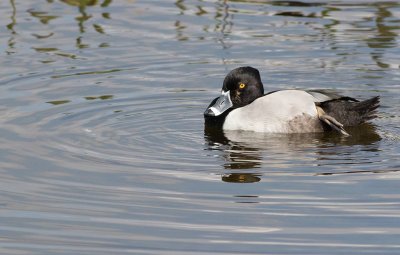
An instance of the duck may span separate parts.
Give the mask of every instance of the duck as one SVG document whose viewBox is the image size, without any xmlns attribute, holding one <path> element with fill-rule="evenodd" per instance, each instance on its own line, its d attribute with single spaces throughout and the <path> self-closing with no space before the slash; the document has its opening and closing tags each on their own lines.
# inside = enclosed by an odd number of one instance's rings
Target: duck
<svg viewBox="0 0 400 255">
<path fill-rule="evenodd" d="M 363 101 L 326 90 L 307 90 L 289 89 L 273 91 L 265 93 L 259 70 L 250 66 L 243 66 L 232 70 L 225 77 L 220 95 L 211 102 L 204 112 L 205 125 L 224 130 L 234 130 L 270 133 L 308 133 L 333 131 L 345 136 L 349 135 L 345 127 L 356 126 L 373 119 L 377 117 L 377 109 L 380 105 L 380 97 L 376 96 Z"/>
</svg>

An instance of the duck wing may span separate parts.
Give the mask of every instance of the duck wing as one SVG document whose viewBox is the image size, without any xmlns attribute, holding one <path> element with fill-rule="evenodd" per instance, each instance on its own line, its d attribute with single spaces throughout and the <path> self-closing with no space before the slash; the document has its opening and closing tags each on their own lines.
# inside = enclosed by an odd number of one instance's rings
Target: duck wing
<svg viewBox="0 0 400 255">
<path fill-rule="evenodd" d="M 355 102 L 358 102 L 358 100 L 354 98 L 346 96 L 344 96 L 332 90 L 322 89 L 318 89 L 314 90 L 306 90 L 306 92 L 312 95 L 315 99 L 315 103 L 321 103 L 327 101 L 339 99 L 344 100 Z"/>
<path fill-rule="evenodd" d="M 376 117 L 376 110 L 380 105 L 380 100 L 379 96 L 374 97 L 367 100 L 361 101 L 351 97 L 343 96 L 331 90 L 309 90 L 306 92 L 313 96 L 318 112 L 320 120 L 331 128 L 347 136 L 347 133 L 344 129 L 345 126 L 356 126 L 372 119 Z"/>
<path fill-rule="evenodd" d="M 345 97 L 330 100 L 318 103 L 316 103 L 317 107 L 322 108 L 326 115 L 328 115 L 332 117 L 345 126 L 355 126 L 363 123 L 377 117 L 376 113 L 377 113 L 376 109 L 380 106 L 380 96 L 376 96 L 369 99 L 362 101 L 358 101 L 350 100 Z"/>
</svg>

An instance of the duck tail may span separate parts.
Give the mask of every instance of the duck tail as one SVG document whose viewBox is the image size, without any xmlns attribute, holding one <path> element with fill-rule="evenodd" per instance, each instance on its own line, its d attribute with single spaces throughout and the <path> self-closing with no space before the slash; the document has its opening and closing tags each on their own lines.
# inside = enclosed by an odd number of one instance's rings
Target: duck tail
<svg viewBox="0 0 400 255">
<path fill-rule="evenodd" d="M 320 107 L 324 110 L 326 114 L 330 115 L 345 126 L 355 126 L 373 119 L 377 117 L 377 109 L 380 105 L 380 96 L 376 96 L 369 99 L 362 101 L 358 101 L 350 100 L 346 98 L 341 98 L 328 101 L 320 103 Z"/>
<path fill-rule="evenodd" d="M 379 95 L 374 97 L 357 103 L 354 109 L 360 115 L 362 123 L 368 121 L 377 117 L 377 109 L 380 105 L 380 99 Z"/>
</svg>

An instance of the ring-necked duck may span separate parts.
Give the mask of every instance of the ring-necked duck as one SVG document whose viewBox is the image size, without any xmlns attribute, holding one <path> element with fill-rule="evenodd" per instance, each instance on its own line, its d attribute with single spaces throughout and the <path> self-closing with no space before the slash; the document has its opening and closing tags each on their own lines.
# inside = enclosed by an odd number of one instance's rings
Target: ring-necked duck
<svg viewBox="0 0 400 255">
<path fill-rule="evenodd" d="M 258 70 L 251 67 L 240 67 L 231 71 L 224 79 L 221 95 L 213 100 L 204 113 L 205 125 L 212 125 L 225 130 L 240 130 L 273 133 L 296 133 L 319 132 L 327 130 L 335 130 L 347 136 L 344 126 L 355 126 L 376 117 L 376 110 L 379 106 L 379 96 L 360 102 L 356 99 L 320 90 L 311 90 L 307 91 L 297 90 L 281 90 L 264 94 L 263 84 Z"/>
</svg>

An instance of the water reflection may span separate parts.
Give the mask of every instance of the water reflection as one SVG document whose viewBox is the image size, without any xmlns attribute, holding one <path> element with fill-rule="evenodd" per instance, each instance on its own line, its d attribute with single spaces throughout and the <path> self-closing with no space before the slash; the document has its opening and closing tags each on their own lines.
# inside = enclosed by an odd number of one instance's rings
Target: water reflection
<svg viewBox="0 0 400 255">
<path fill-rule="evenodd" d="M 318 175 L 335 175 L 350 174 L 354 174 L 371 173 L 380 173 L 382 174 L 387 173 L 391 173 L 400 172 L 400 169 L 386 169 L 384 170 L 354 170 L 350 171 L 334 172 L 324 172 L 316 174 Z"/>
<path fill-rule="evenodd" d="M 212 37 L 216 36 L 218 41 L 221 45 L 223 49 L 227 49 L 231 47 L 225 41 L 227 36 L 231 33 L 233 25 L 233 13 L 230 9 L 230 7 L 227 0 L 218 0 L 214 6 L 215 10 L 213 14 L 208 7 L 208 3 L 204 3 L 200 2 L 196 5 L 196 11 L 194 11 L 195 15 L 200 17 L 204 15 L 206 20 L 208 15 L 213 15 L 214 24 L 207 23 L 202 26 L 202 30 L 207 36 L 211 33 L 217 33 Z M 186 41 L 191 39 L 190 34 L 193 33 L 191 27 L 192 24 L 185 22 L 184 16 L 188 14 L 193 12 L 188 5 L 192 5 L 189 3 L 185 3 L 185 0 L 176 0 L 175 5 L 178 9 L 178 17 L 174 24 L 176 32 L 176 36 L 177 40 L 182 41 Z M 196 39 L 203 41 L 206 37 L 204 36 L 200 36 Z"/>
<path fill-rule="evenodd" d="M 30 13 L 31 16 L 38 19 L 42 24 L 46 25 L 52 20 L 57 18 L 59 17 L 55 15 L 51 15 L 47 13 L 49 12 L 37 11 L 33 9 L 30 9 L 26 11 L 29 13 Z"/>
<path fill-rule="evenodd" d="M 246 173 L 232 173 L 230 174 L 226 174 L 222 176 L 222 181 L 226 182 L 243 183 L 251 183 L 258 182 L 261 180 L 260 176 L 261 176 L 260 174 Z"/>
<path fill-rule="evenodd" d="M 1 232 L 8 235 L 0 243 L 0 254 L 48 254 L 120 254 L 129 249 L 131 253 L 200 254 L 235 254 L 247 252 L 253 254 L 290 254 L 300 250 L 305 254 L 324 254 L 330 246 L 328 254 L 395 254 L 398 249 L 399 173 L 384 173 L 383 169 L 398 167 L 399 123 L 397 73 L 380 69 L 381 80 L 369 88 L 346 85 L 377 82 L 361 75 L 372 75 L 367 68 L 381 69 L 371 58 L 371 52 L 382 54 L 380 61 L 398 57 L 394 41 L 372 40 L 378 36 L 376 21 L 395 34 L 397 7 L 388 9 L 392 16 L 376 20 L 377 8 L 360 2 L 345 9 L 345 1 L 323 1 L 313 6 L 297 2 L 257 0 L 249 1 L 179 1 L 181 9 L 170 1 L 107 1 L 69 0 L 21 1 L 7 0 L 1 5 L 3 50 L 16 53 L 3 58 L 0 98 L 1 124 Z M 202 134 L 201 106 L 216 88 L 212 81 L 237 63 L 261 64 L 274 90 L 278 86 L 312 86 L 333 87 L 338 80 L 348 82 L 337 89 L 362 97 L 379 89 L 388 117 L 376 119 L 380 131 L 392 132 L 397 138 L 380 140 L 375 131 L 353 131 L 353 137 L 344 138 L 327 134 L 291 136 L 262 136 L 237 132 L 217 134 L 213 132 Z M 337 73 L 318 67 L 320 62 L 344 64 Z M 381 32 L 381 36 L 398 36 Z M 368 47 L 365 42 L 377 43 Z"/>
<path fill-rule="evenodd" d="M 69 103 L 72 101 L 68 100 L 53 100 L 55 101 L 50 101 L 46 102 L 46 103 L 54 105 L 59 105 Z"/>
<path fill-rule="evenodd" d="M 388 19 L 393 18 L 393 14 L 389 9 L 400 5 L 397 3 L 376 3 L 376 16 L 375 20 L 376 30 L 376 36 L 367 39 L 367 43 L 370 48 L 377 49 L 371 53 L 371 56 L 378 66 L 382 68 L 387 68 L 391 67 L 398 68 L 400 63 L 396 63 L 394 66 L 389 63 L 386 63 L 384 57 L 384 51 L 380 49 L 389 48 L 393 48 L 397 46 L 396 37 L 397 39 L 397 33 L 394 32 L 400 27 L 395 25 Z M 400 20 L 396 20 L 397 24 Z"/>
<path fill-rule="evenodd" d="M 217 5 L 216 10 L 215 20 L 217 21 L 215 27 L 215 31 L 219 31 L 222 35 L 221 42 L 225 49 L 227 47 L 226 46 L 223 40 L 226 36 L 228 34 L 230 34 L 233 26 L 233 16 L 230 11 L 230 7 L 227 2 L 229 2 L 225 0 L 221 1 L 219 1 Z"/>
<path fill-rule="evenodd" d="M 215 34 L 211 35 L 217 38 L 223 49 L 229 49 L 236 44 L 235 40 L 227 39 L 230 35 L 258 38 L 273 38 L 265 40 L 264 45 L 270 45 L 279 37 L 283 39 L 282 44 L 286 41 L 307 40 L 301 34 L 291 33 L 285 33 L 285 28 L 289 28 L 294 24 L 303 25 L 311 29 L 317 39 L 325 41 L 340 59 L 332 64 L 337 65 L 343 62 L 348 62 L 348 55 L 356 55 L 360 53 L 349 48 L 345 42 L 356 44 L 364 44 L 371 49 L 368 53 L 378 68 L 399 68 L 398 63 L 392 63 L 388 56 L 384 56 L 388 48 L 393 48 L 397 46 L 399 20 L 395 18 L 393 11 L 400 6 L 399 2 L 370 2 L 358 3 L 341 1 L 335 2 L 322 2 L 310 3 L 299 1 L 264 1 L 244 0 L 236 1 L 218 0 L 214 6 L 213 13 L 206 2 L 199 2 L 195 7 L 199 10 L 194 15 L 201 16 L 214 16 L 214 24 L 205 23 L 202 28 L 206 35 Z M 189 35 L 198 24 L 190 24 L 185 16 L 190 16 L 193 12 L 189 3 L 179 0 L 174 3 L 180 12 L 175 23 L 176 36 L 177 40 L 186 41 L 191 39 Z M 245 28 L 238 26 L 244 18 L 249 23 Z M 282 17 L 278 23 L 274 16 Z M 204 40 L 205 36 L 198 36 L 198 40 Z M 261 28 L 263 23 L 270 24 Z M 358 8 L 365 5 L 367 8 Z"/>
<path fill-rule="evenodd" d="M 307 40 L 303 35 L 284 31 L 295 24 L 307 27 L 316 39 L 326 41 L 331 50 L 337 51 L 337 57 L 355 54 L 342 44 L 343 40 L 347 38 L 354 43 L 364 43 L 372 50 L 368 53 L 378 68 L 398 68 L 399 64 L 390 60 L 388 49 L 397 47 L 399 21 L 396 17 L 396 9 L 400 6 L 399 2 L 382 2 L 350 3 L 340 1 L 336 2 L 323 2 L 311 3 L 299 1 L 258 1 L 250 0 L 234 1 L 220 0 L 212 4 L 206 1 L 200 1 L 195 4 L 181 0 L 176 0 L 175 7 L 178 11 L 172 26 L 176 33 L 176 40 L 181 41 L 196 40 L 204 40 L 209 37 L 216 39 L 223 49 L 229 49 L 238 43 L 237 39 L 241 37 L 265 38 L 262 43 L 265 49 L 270 45 L 274 45 L 278 39 L 285 45 L 284 41 Z M 90 29 L 98 34 L 107 34 L 107 28 L 95 16 L 94 10 L 88 7 L 98 6 L 104 9 L 112 5 L 113 1 L 109 0 L 100 1 L 96 0 L 61 0 L 57 1 L 48 1 L 48 5 L 60 3 L 72 8 L 76 8 L 79 13 L 75 18 L 79 33 L 78 36 L 74 36 L 76 48 L 81 49 L 91 47 L 83 35 Z M 46 31 L 50 22 L 61 17 L 59 13 L 54 13 L 30 7 L 26 12 L 42 25 L 44 32 L 31 33 L 37 39 L 47 39 L 55 35 L 58 31 Z M 8 43 L 9 48 L 6 53 L 13 53 L 15 48 L 17 29 L 17 12 L 15 0 L 10 0 L 11 22 L 6 25 L 11 34 Z M 100 14 L 102 19 L 111 19 L 110 8 Z M 98 47 L 109 47 L 109 43 L 99 42 Z M 200 22 L 193 23 L 190 15 L 195 15 Z M 201 33 L 192 33 L 200 26 Z M 242 28 L 240 25 L 244 19 L 247 23 Z M 366 6 L 360 9 L 359 6 Z"/>
<path fill-rule="evenodd" d="M 11 32 L 11 36 L 8 40 L 8 47 L 9 47 L 6 52 L 8 54 L 16 53 L 14 52 L 15 44 L 15 38 L 16 32 L 14 28 L 14 27 L 16 24 L 16 12 L 17 12 L 14 0 L 10 0 L 10 4 L 12 9 L 11 16 L 11 22 L 6 26 L 8 30 L 12 31 Z"/>
<path fill-rule="evenodd" d="M 87 48 L 91 45 L 85 43 L 82 34 L 86 33 L 88 28 L 86 24 L 89 20 L 93 18 L 93 14 L 92 14 L 87 11 L 87 7 L 91 7 L 99 5 L 100 7 L 105 8 L 111 5 L 112 1 L 110 0 L 106 0 L 101 2 L 96 0 L 88 0 L 84 1 L 80 0 L 61 0 L 60 2 L 70 6 L 78 8 L 79 15 L 75 19 L 77 23 L 79 31 L 79 35 L 76 37 L 75 42 L 76 47 L 80 49 Z M 33 8 L 27 10 L 30 16 L 38 20 L 42 25 L 47 26 L 51 21 L 61 17 L 46 11 L 37 10 Z M 17 34 L 14 27 L 17 23 L 16 18 L 16 13 L 17 11 L 15 5 L 14 0 L 9 0 L 13 11 L 11 18 L 12 22 L 6 26 L 7 28 L 12 31 L 12 34 Z M 46 39 L 51 37 L 55 34 L 55 30 L 50 32 L 47 31 L 42 33 L 31 33 L 37 39 Z M 107 34 L 104 28 L 101 24 L 95 23 L 92 26 L 94 31 L 100 34 Z M 111 15 L 108 12 L 104 12 L 100 15 L 105 19 L 110 19 Z M 15 43 L 14 37 L 11 37 L 9 41 L 9 48 L 12 49 Z M 107 47 L 110 46 L 106 43 L 100 43 L 98 47 Z M 49 27 L 43 27 L 43 30 L 47 30 Z M 41 47 L 32 47 L 35 49 L 41 49 Z M 56 4 L 52 0 L 49 4 Z M 67 57 L 71 57 L 68 54 Z"/>
<path fill-rule="evenodd" d="M 86 32 L 86 27 L 85 22 L 92 18 L 92 14 L 88 14 L 86 10 L 87 10 L 87 7 L 97 5 L 99 1 L 95 0 L 84 0 L 86 1 L 78 0 L 61 0 L 61 2 L 63 2 L 69 5 L 78 7 L 79 12 L 80 14 L 81 15 L 75 18 L 78 22 L 78 25 L 80 34 L 82 34 Z M 82 36 L 78 36 L 76 39 L 76 46 L 81 49 L 89 47 L 89 45 L 84 43 L 83 44 L 83 40 Z M 95 31 L 101 34 L 105 34 L 105 30 L 102 25 L 98 24 L 93 24 L 93 27 Z M 100 5 L 102 8 L 107 7 L 111 4 L 112 0 L 104 0 Z M 107 12 L 103 13 L 102 12 L 102 17 L 106 19 L 110 19 L 110 14 Z M 104 47 L 109 45 L 102 43 L 100 47 Z"/>
<path fill-rule="evenodd" d="M 97 100 L 109 100 L 114 98 L 114 95 L 102 95 L 98 96 L 87 96 L 83 98 L 88 101 Z M 52 105 L 58 105 L 70 103 L 73 102 L 70 100 L 55 100 L 51 101 L 45 102 Z"/>
<path fill-rule="evenodd" d="M 381 138 L 372 124 L 365 124 L 360 126 L 347 129 L 351 136 L 347 137 L 341 136 L 335 133 L 289 134 L 267 134 L 251 132 L 237 131 L 229 131 L 225 132 L 209 127 L 205 127 L 204 138 L 207 145 L 207 150 L 222 152 L 220 158 L 224 161 L 223 165 L 224 169 L 237 170 L 251 170 L 262 168 L 271 171 L 278 171 L 294 167 L 293 163 L 304 170 L 304 167 L 314 166 L 318 172 L 318 166 L 336 166 L 341 165 L 341 170 L 346 169 L 346 166 L 350 164 L 372 163 L 372 159 L 363 158 L 363 152 L 379 153 L 379 142 Z M 260 180 L 260 174 L 241 172 L 236 171 L 222 176 L 222 181 L 233 182 L 241 182 L 245 183 L 256 182 Z"/>
<path fill-rule="evenodd" d="M 63 2 L 72 6 L 76 6 L 84 8 L 87 6 L 93 6 L 97 4 L 99 2 L 96 0 L 61 0 L 61 2 Z"/>
<path fill-rule="evenodd" d="M 10 4 L 12 9 L 11 18 L 11 24 L 10 22 L 7 26 L 8 29 L 12 31 L 13 35 L 15 32 L 14 27 L 16 23 L 16 10 L 17 12 L 14 0 L 10 0 Z"/>
<path fill-rule="evenodd" d="M 309 7 L 320 6 L 324 4 L 322 3 L 317 3 L 319 2 L 313 3 L 308 3 L 300 1 L 271 1 L 270 3 L 271 5 L 280 6 L 298 7 Z"/>
</svg>

